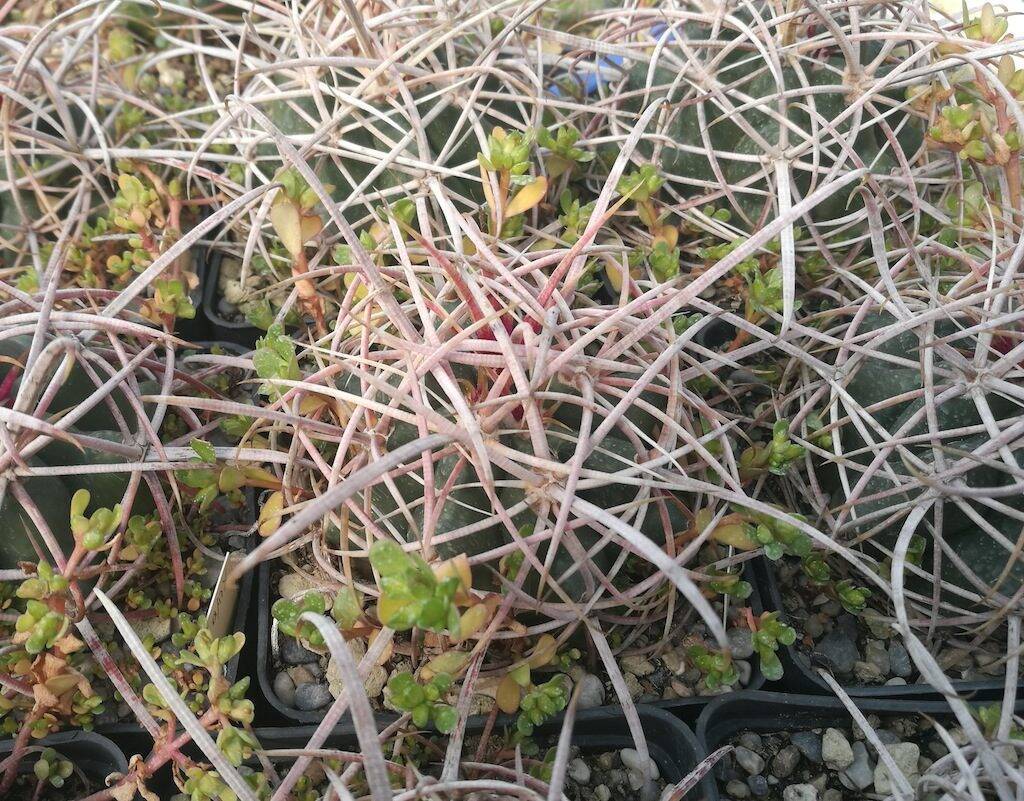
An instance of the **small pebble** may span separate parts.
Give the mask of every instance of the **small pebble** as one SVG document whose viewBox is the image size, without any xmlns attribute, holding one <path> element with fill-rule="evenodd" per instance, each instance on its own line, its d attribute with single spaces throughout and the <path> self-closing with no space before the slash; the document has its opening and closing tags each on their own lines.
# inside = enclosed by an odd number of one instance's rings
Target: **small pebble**
<svg viewBox="0 0 1024 801">
<path fill-rule="evenodd" d="M 280 657 L 283 662 L 290 665 L 299 665 L 317 661 L 319 655 L 306 648 L 294 638 L 281 634 L 279 637 Z"/>
<path fill-rule="evenodd" d="M 800 752 L 797 747 L 792 744 L 781 749 L 776 755 L 772 761 L 771 770 L 772 775 L 780 779 L 788 777 L 795 769 L 800 759 Z"/>
<path fill-rule="evenodd" d="M 642 773 L 643 771 L 643 765 L 639 753 L 633 749 L 626 748 L 620 751 L 620 758 L 624 766 L 628 769 Z M 648 776 L 653 779 L 657 779 L 661 776 L 657 765 L 653 759 L 648 758 L 647 764 L 648 772 Z"/>
<path fill-rule="evenodd" d="M 592 674 L 584 674 L 579 683 L 580 687 L 578 701 L 578 708 L 583 709 L 595 708 L 603 705 L 605 698 L 605 690 L 601 679 Z"/>
<path fill-rule="evenodd" d="M 858 790 L 863 790 L 869 787 L 873 782 L 874 767 L 870 760 L 868 752 L 863 742 L 859 741 L 852 745 L 854 761 L 840 776 L 840 780 L 847 789 Z"/>
<path fill-rule="evenodd" d="M 587 784 L 591 776 L 591 769 L 582 758 L 575 758 L 568 763 L 567 770 L 567 775 L 579 784 Z"/>
<path fill-rule="evenodd" d="M 739 746 L 734 749 L 733 755 L 737 763 L 749 774 L 759 774 L 765 769 L 765 760 L 760 755 L 746 747 Z"/>
<path fill-rule="evenodd" d="M 726 785 L 726 791 L 729 797 L 739 800 L 748 798 L 750 795 L 750 790 L 745 782 L 737 780 L 731 780 Z"/>
<path fill-rule="evenodd" d="M 655 672 L 655 666 L 646 657 L 638 655 L 624 656 L 620 661 L 620 665 L 624 673 L 628 673 L 640 677 L 647 676 Z"/>
<path fill-rule="evenodd" d="M 747 659 L 753 655 L 754 651 L 752 639 L 752 631 L 748 628 L 731 628 L 726 633 L 733 658 L 742 660 Z"/>
<path fill-rule="evenodd" d="M 295 700 L 295 685 L 288 673 L 281 671 L 276 674 L 273 684 L 273 691 L 284 706 L 293 708 Z"/>
<path fill-rule="evenodd" d="M 910 657 L 905 647 L 900 642 L 891 642 L 889 649 L 890 671 L 894 676 L 906 679 L 912 674 L 913 669 Z"/>
<path fill-rule="evenodd" d="M 599 784 L 594 790 L 595 798 L 599 801 L 610 801 L 611 795 L 610 789 L 605 784 Z"/>
<path fill-rule="evenodd" d="M 796 746 L 805 758 L 814 763 L 822 763 L 822 736 L 812 731 L 794 732 L 790 738 L 792 744 Z"/>
<path fill-rule="evenodd" d="M 825 764 L 834 770 L 845 770 L 853 763 L 854 757 L 851 745 L 844 734 L 839 730 L 832 728 L 827 728 L 824 733 L 822 740 L 822 754 Z"/>
<path fill-rule="evenodd" d="M 745 732 L 738 738 L 738 745 L 753 751 L 760 751 L 763 746 L 762 738 L 757 734 L 753 732 Z"/>
<path fill-rule="evenodd" d="M 296 686 L 294 700 L 296 708 L 305 711 L 313 711 L 321 708 L 332 702 L 333 698 L 326 684 L 313 683 Z"/>
<path fill-rule="evenodd" d="M 769 790 L 767 779 L 762 774 L 748 777 L 747 782 L 748 786 L 752 794 L 756 797 L 762 797 L 768 794 Z"/>
<path fill-rule="evenodd" d="M 817 801 L 818 797 L 818 792 L 815 786 L 808 784 L 794 784 L 785 788 L 783 792 L 783 801 Z"/>
</svg>

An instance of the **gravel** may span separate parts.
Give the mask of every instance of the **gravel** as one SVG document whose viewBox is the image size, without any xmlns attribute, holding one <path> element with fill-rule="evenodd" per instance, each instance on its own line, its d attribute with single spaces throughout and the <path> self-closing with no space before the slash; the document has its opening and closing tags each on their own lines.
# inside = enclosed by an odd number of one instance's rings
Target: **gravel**
<svg viewBox="0 0 1024 801">
<path fill-rule="evenodd" d="M 852 746 L 854 761 L 840 776 L 840 780 L 847 789 L 858 790 L 864 790 L 872 784 L 874 779 L 874 766 L 863 742 L 857 741 Z"/>
<path fill-rule="evenodd" d="M 799 749 L 792 744 L 781 749 L 776 755 L 772 761 L 771 766 L 771 774 L 779 779 L 783 779 L 791 775 L 795 769 L 801 757 Z"/>
<path fill-rule="evenodd" d="M 750 775 L 762 773 L 765 767 L 765 762 L 764 758 L 754 751 L 748 748 L 739 745 L 734 751 L 733 755 L 737 763 L 742 768 Z"/>
<path fill-rule="evenodd" d="M 822 740 L 822 756 L 826 766 L 835 770 L 844 770 L 853 764 L 854 758 L 852 748 L 846 736 L 836 728 L 827 728 L 824 733 Z"/>
<path fill-rule="evenodd" d="M 296 708 L 305 711 L 315 711 L 333 702 L 333 697 L 325 683 L 308 683 L 300 685 L 295 688 L 294 703 Z"/>
<path fill-rule="evenodd" d="M 885 746 L 891 755 L 898 769 L 913 787 L 918 778 L 918 761 L 920 757 L 920 749 L 916 743 L 898 743 Z M 892 790 L 892 782 L 890 773 L 883 761 L 879 760 L 874 773 L 874 782 L 875 792 L 882 794 L 889 794 Z"/>
<path fill-rule="evenodd" d="M 825 659 L 835 673 L 847 675 L 852 673 L 860 655 L 855 640 L 843 630 L 836 628 L 825 636 L 815 647 L 814 652 Z"/>
<path fill-rule="evenodd" d="M 816 732 L 810 731 L 794 732 L 790 737 L 791 742 L 796 746 L 804 757 L 813 763 L 822 763 L 822 736 Z"/>
<path fill-rule="evenodd" d="M 578 701 L 578 709 L 584 709 L 595 708 L 603 705 L 605 698 L 605 692 L 603 684 L 600 678 L 592 674 L 584 674 L 579 681 L 580 687 Z"/>
<path fill-rule="evenodd" d="M 283 662 L 290 665 L 299 665 L 318 661 L 319 655 L 303 646 L 294 638 L 283 634 L 279 634 L 279 641 L 280 657 Z"/>
<path fill-rule="evenodd" d="M 818 792 L 816 787 L 811 784 L 795 784 L 786 787 L 783 793 L 783 797 L 784 801 L 817 801 L 818 797 Z"/>
<path fill-rule="evenodd" d="M 285 707 L 295 707 L 295 694 L 296 690 L 295 685 L 288 673 L 284 671 L 280 671 L 275 676 L 273 683 L 273 691 Z"/>
</svg>

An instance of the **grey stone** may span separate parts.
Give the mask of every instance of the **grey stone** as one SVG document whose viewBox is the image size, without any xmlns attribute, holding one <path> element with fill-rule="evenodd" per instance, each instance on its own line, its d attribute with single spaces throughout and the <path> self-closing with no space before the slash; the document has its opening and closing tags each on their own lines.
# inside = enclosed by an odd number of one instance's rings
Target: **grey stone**
<svg viewBox="0 0 1024 801">
<path fill-rule="evenodd" d="M 750 790 L 745 782 L 737 780 L 731 780 L 726 785 L 726 791 L 729 797 L 736 799 L 747 799 L 750 795 Z"/>
<path fill-rule="evenodd" d="M 645 657 L 640 655 L 632 655 L 620 658 L 620 666 L 623 672 L 632 674 L 641 677 L 649 675 L 655 671 L 655 667 L 652 662 Z"/>
<path fill-rule="evenodd" d="M 280 657 L 283 662 L 290 665 L 299 665 L 318 661 L 319 655 L 305 647 L 294 638 L 283 634 L 279 634 Z"/>
<path fill-rule="evenodd" d="M 844 770 L 852 764 L 854 759 L 852 748 L 846 736 L 839 730 L 829 727 L 824 733 L 822 740 L 822 754 L 825 764 L 834 770 Z"/>
<path fill-rule="evenodd" d="M 843 796 L 842 792 L 834 788 L 829 788 L 824 791 L 820 797 L 820 801 L 843 801 Z"/>
<path fill-rule="evenodd" d="M 805 758 L 814 763 L 822 763 L 822 736 L 812 731 L 804 731 L 791 734 L 790 739 L 792 744 L 796 746 Z"/>
<path fill-rule="evenodd" d="M 643 765 L 639 753 L 633 749 L 626 748 L 620 751 L 620 758 L 623 764 L 627 769 L 641 773 L 643 772 Z M 653 759 L 648 758 L 647 765 L 647 774 L 649 778 L 657 779 L 661 776 L 657 765 Z"/>
<path fill-rule="evenodd" d="M 591 769 L 583 759 L 579 758 L 575 758 L 568 763 L 567 770 L 568 776 L 579 784 L 587 784 L 591 776 Z"/>
<path fill-rule="evenodd" d="M 810 615 L 804 623 L 804 630 L 806 634 L 810 636 L 812 640 L 816 640 L 821 637 L 824 632 L 825 628 L 824 624 L 819 615 Z"/>
<path fill-rule="evenodd" d="M 739 746 L 735 748 L 733 755 L 736 761 L 748 774 L 759 774 L 765 769 L 765 760 L 760 755 L 746 747 Z"/>
<path fill-rule="evenodd" d="M 798 748 L 792 744 L 779 750 L 772 761 L 771 768 L 771 774 L 776 777 L 780 778 L 785 778 L 792 774 L 800 759 L 800 752 Z"/>
<path fill-rule="evenodd" d="M 898 743 L 885 745 L 898 769 L 908 781 L 912 788 L 916 783 L 918 778 L 918 762 L 920 755 L 919 745 L 912 743 Z M 892 780 L 888 768 L 880 758 L 875 768 L 874 779 L 875 792 L 882 794 L 889 794 L 892 790 Z"/>
<path fill-rule="evenodd" d="M 273 683 L 273 688 L 274 692 L 282 703 L 288 707 L 293 707 L 295 699 L 295 685 L 288 673 L 281 671 L 276 674 Z"/>
<path fill-rule="evenodd" d="M 295 708 L 306 711 L 313 711 L 321 708 L 331 703 L 333 698 L 326 684 L 316 683 L 308 683 L 295 687 Z"/>
<path fill-rule="evenodd" d="M 913 668 L 909 654 L 904 646 L 899 642 L 895 642 L 890 643 L 889 651 L 890 671 L 894 676 L 906 679 L 912 674 Z"/>
<path fill-rule="evenodd" d="M 867 642 L 865 649 L 865 660 L 875 666 L 880 675 L 884 676 L 890 673 L 890 656 L 884 642 L 877 640 L 871 640 Z"/>
<path fill-rule="evenodd" d="M 892 678 L 885 682 L 885 686 L 906 686 L 907 684 L 906 679 L 897 676 Z"/>
<path fill-rule="evenodd" d="M 762 797 L 768 794 L 769 790 L 767 779 L 761 775 L 756 775 L 748 777 L 747 784 L 752 794 L 756 797 Z"/>
<path fill-rule="evenodd" d="M 870 662 L 860 661 L 856 661 L 854 667 L 854 675 L 857 681 L 864 684 L 878 683 L 882 680 L 883 675 L 878 669 L 876 665 Z"/>
<path fill-rule="evenodd" d="M 761 737 L 757 734 L 753 732 L 746 732 L 738 738 L 738 745 L 753 751 L 760 752 L 763 746 Z"/>
<path fill-rule="evenodd" d="M 596 787 L 594 791 L 597 801 L 610 801 L 611 795 L 610 789 L 605 784 L 601 784 Z"/>
<path fill-rule="evenodd" d="M 881 743 L 884 745 L 896 744 L 900 742 L 900 737 L 891 730 L 882 728 L 876 728 L 876 734 Z"/>
<path fill-rule="evenodd" d="M 733 659 L 746 659 L 753 655 L 754 651 L 752 639 L 752 631 L 748 628 L 731 628 L 726 632 L 728 641 L 732 652 Z"/>
<path fill-rule="evenodd" d="M 605 698 L 605 691 L 604 686 L 600 678 L 592 674 L 584 674 L 579 682 L 580 687 L 578 701 L 578 708 L 583 709 L 595 708 L 603 705 Z"/>
<path fill-rule="evenodd" d="M 863 790 L 869 787 L 873 782 L 873 775 L 874 769 L 867 750 L 863 742 L 859 741 L 853 744 L 852 749 L 855 761 L 840 775 L 840 780 L 847 789 L 858 790 Z"/>
<path fill-rule="evenodd" d="M 783 801 L 817 801 L 818 797 L 818 792 L 815 786 L 808 784 L 794 784 L 785 788 L 783 792 Z"/>
<path fill-rule="evenodd" d="M 824 657 L 835 672 L 841 674 L 849 674 L 853 671 L 855 663 L 859 660 L 860 655 L 854 639 L 847 635 L 843 630 L 836 628 L 821 639 L 815 648 L 815 653 Z"/>
</svg>

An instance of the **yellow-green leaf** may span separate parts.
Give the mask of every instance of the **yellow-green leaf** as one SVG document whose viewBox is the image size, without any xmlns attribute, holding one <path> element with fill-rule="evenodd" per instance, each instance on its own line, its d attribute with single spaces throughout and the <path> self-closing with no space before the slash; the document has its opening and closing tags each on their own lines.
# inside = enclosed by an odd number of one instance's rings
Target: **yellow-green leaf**
<svg viewBox="0 0 1024 801">
<path fill-rule="evenodd" d="M 284 246 L 293 257 L 301 253 L 304 241 L 302 217 L 298 209 L 283 193 L 279 193 L 278 198 L 271 207 L 270 214 L 271 221 L 276 233 Z"/>
<path fill-rule="evenodd" d="M 270 493 L 260 510 L 259 519 L 259 531 L 260 535 L 265 537 L 274 533 L 280 525 L 284 503 L 284 497 L 281 491 Z"/>
<path fill-rule="evenodd" d="M 547 191 L 547 179 L 543 176 L 539 176 L 531 183 L 523 187 L 510 202 L 505 212 L 506 217 L 512 217 L 526 212 L 538 204 L 544 197 Z"/>
</svg>

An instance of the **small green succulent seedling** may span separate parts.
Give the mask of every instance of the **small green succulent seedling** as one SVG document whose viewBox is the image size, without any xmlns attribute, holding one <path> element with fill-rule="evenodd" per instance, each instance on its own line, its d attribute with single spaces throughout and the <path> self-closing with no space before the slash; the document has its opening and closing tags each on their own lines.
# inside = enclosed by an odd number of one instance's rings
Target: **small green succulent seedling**
<svg viewBox="0 0 1024 801">
<path fill-rule="evenodd" d="M 35 655 L 52 647 L 67 630 L 69 626 L 69 622 L 66 616 L 55 611 L 41 601 L 30 599 L 27 603 L 25 612 L 19 615 L 15 624 L 15 631 L 20 635 L 25 635 L 24 648 L 28 654 Z"/>
<path fill-rule="evenodd" d="M 731 572 L 708 566 L 705 571 L 709 576 L 708 587 L 715 593 L 739 600 L 744 600 L 752 594 L 752 587 L 749 582 L 742 580 L 740 572 Z"/>
<path fill-rule="evenodd" d="M 644 164 L 637 170 L 621 177 L 616 187 L 616 191 L 625 198 L 631 199 L 636 205 L 639 218 L 652 233 L 656 235 L 660 230 L 660 220 L 653 199 L 664 182 L 663 178 L 659 175 L 656 167 L 651 164 Z"/>
<path fill-rule="evenodd" d="M 813 584 L 820 585 L 825 585 L 831 582 L 831 570 L 823 554 L 819 552 L 813 552 L 802 559 L 801 566 L 804 573 Z"/>
<path fill-rule="evenodd" d="M 483 168 L 490 171 L 501 173 L 513 178 L 524 175 L 530 168 L 531 135 L 517 132 L 506 132 L 503 128 L 495 126 L 488 138 L 487 154 L 478 153 L 478 161 Z"/>
<path fill-rule="evenodd" d="M 67 590 L 69 585 L 67 579 L 59 573 L 55 572 L 45 560 L 37 565 L 35 576 L 28 578 L 21 582 L 16 592 L 17 597 L 27 599 L 42 600 L 52 595 L 63 595 Z"/>
<path fill-rule="evenodd" d="M 542 724 L 551 717 L 564 709 L 568 702 L 568 693 L 564 675 L 559 674 L 543 684 L 535 686 L 524 694 L 520 702 L 520 712 L 517 718 L 516 725 L 517 732 L 525 737 L 532 735 L 534 727 Z"/>
<path fill-rule="evenodd" d="M 751 521 L 748 525 L 748 533 L 751 539 L 763 546 L 765 555 L 772 561 L 776 561 L 785 555 L 804 557 L 810 554 L 813 546 L 811 538 L 796 527 L 769 515 L 750 511 L 743 512 Z M 792 516 L 803 521 L 803 516 L 793 514 Z"/>
<path fill-rule="evenodd" d="M 194 637 L 192 643 L 192 650 L 183 651 L 178 655 L 177 662 L 181 665 L 191 665 L 204 668 L 213 675 L 218 675 L 222 673 L 223 666 L 242 650 L 245 640 L 245 635 L 239 632 L 221 637 L 214 637 L 208 628 L 200 628 Z"/>
<path fill-rule="evenodd" d="M 705 685 L 709 690 L 714 691 L 722 687 L 732 686 L 738 682 L 739 678 L 738 672 L 733 664 L 730 656 L 716 651 L 709 650 L 706 646 L 699 644 L 693 644 L 686 649 L 687 656 L 693 664 L 702 674 Z"/>
<path fill-rule="evenodd" d="M 789 421 L 779 420 L 773 425 L 772 438 L 768 444 L 757 443 L 745 449 L 740 453 L 739 468 L 741 479 L 746 480 L 763 474 L 765 470 L 776 475 L 785 475 L 793 463 L 802 458 L 806 452 L 805 448 L 791 441 L 789 433 Z"/>
<path fill-rule="evenodd" d="M 148 556 L 160 540 L 162 536 L 162 528 L 158 518 L 155 514 L 150 516 L 133 515 L 129 520 L 124 539 L 124 544 L 119 553 L 119 557 L 125 561 L 133 561 L 141 556 Z"/>
<path fill-rule="evenodd" d="M 324 648 L 326 644 L 323 635 L 314 624 L 306 620 L 301 619 L 303 614 L 309 612 L 317 614 L 324 614 L 328 608 L 326 597 L 320 592 L 310 592 L 295 600 L 283 598 L 276 600 L 272 607 L 272 615 L 277 622 L 281 631 L 291 637 L 299 639 L 313 647 L 319 649 Z"/>
<path fill-rule="evenodd" d="M 671 248 L 668 242 L 659 239 L 654 244 L 648 256 L 648 262 L 652 276 L 657 282 L 666 282 L 678 276 L 680 268 L 680 251 L 679 247 Z"/>
<path fill-rule="evenodd" d="M 33 767 L 33 771 L 37 779 L 41 782 L 45 782 L 55 788 L 62 788 L 66 780 L 72 775 L 74 768 L 72 762 L 63 758 L 55 749 L 47 747 L 43 749 Z"/>
<path fill-rule="evenodd" d="M 191 319 L 195 317 L 196 311 L 184 282 L 179 279 L 161 279 L 153 282 L 154 292 L 153 297 L 147 299 L 143 302 L 140 313 L 152 322 L 172 327 L 176 319 Z"/>
<path fill-rule="evenodd" d="M 812 413 L 806 417 L 807 428 L 809 433 L 809 440 L 819 447 L 825 450 L 830 450 L 833 446 L 833 440 L 831 434 L 822 430 L 825 426 L 820 416 L 816 413 Z"/>
<path fill-rule="evenodd" d="M 431 723 L 442 733 L 447 734 L 453 730 L 457 721 L 457 712 L 453 707 L 440 701 L 451 687 L 453 680 L 449 674 L 437 673 L 424 683 L 418 683 L 410 672 L 402 672 L 392 675 L 387 684 L 391 701 L 395 708 L 411 714 L 414 725 L 422 729 Z"/>
<path fill-rule="evenodd" d="M 567 244 L 572 245 L 577 242 L 588 224 L 596 203 L 581 204 L 579 198 L 575 197 L 570 190 L 566 188 L 559 197 L 559 206 L 561 210 L 559 221 L 564 230 L 561 237 Z"/>
<path fill-rule="evenodd" d="M 755 651 L 759 657 L 762 673 L 769 680 L 774 681 L 780 679 L 783 675 L 783 667 L 776 652 L 780 644 L 787 646 L 792 645 L 796 640 L 796 630 L 778 620 L 779 612 L 765 612 L 760 617 L 757 630 L 751 635 Z"/>
<path fill-rule="evenodd" d="M 972 715 L 979 723 L 985 737 L 991 740 L 996 738 L 1002 714 L 1002 704 L 981 705 L 972 709 Z M 1008 739 L 1024 740 L 1024 731 L 1014 723 L 1011 723 Z"/>
<path fill-rule="evenodd" d="M 871 597 L 871 592 L 868 588 L 854 586 L 850 580 L 845 579 L 836 583 L 835 588 L 836 595 L 845 610 L 852 614 L 860 614 L 866 609 L 867 601 Z"/>
<path fill-rule="evenodd" d="M 220 776 L 217 771 L 198 765 L 191 765 L 184 770 L 186 778 L 182 788 L 189 801 L 237 801 L 238 796 Z M 254 771 L 242 765 L 238 771 L 245 783 L 249 785 L 256 797 L 260 799 L 269 798 L 270 790 L 265 774 L 261 771 Z M 250 752 L 259 746 L 253 739 L 253 745 L 243 746 L 241 753 Z M 229 741 L 228 746 L 232 751 L 232 756 L 236 755 L 240 752 Z M 245 731 L 240 733 L 249 736 Z"/>
<path fill-rule="evenodd" d="M 554 179 L 565 173 L 575 169 L 579 165 L 588 163 L 594 159 L 595 153 L 575 146 L 580 138 L 580 131 L 570 124 L 566 123 L 560 126 L 553 136 L 548 129 L 542 127 L 537 130 L 536 135 L 538 144 L 550 151 L 545 160 L 547 172 L 550 178 Z"/>
<path fill-rule="evenodd" d="M 70 525 L 72 533 L 84 549 L 94 551 L 103 548 L 107 538 L 117 529 L 121 518 L 121 508 L 120 504 L 115 505 L 113 509 L 100 508 L 93 511 L 92 515 L 87 518 L 84 514 L 90 500 L 90 494 L 88 490 L 78 489 L 72 498 L 70 508 Z"/>
<path fill-rule="evenodd" d="M 268 489 L 278 488 L 281 484 L 272 474 L 260 467 L 251 465 L 218 464 L 215 451 L 211 444 L 201 439 L 193 439 L 190 444 L 199 462 L 217 465 L 211 468 L 201 467 L 177 471 L 176 475 L 185 485 L 196 490 L 194 500 L 198 505 L 200 514 L 205 512 L 217 498 L 223 495 L 233 504 L 240 504 L 243 500 L 240 490 L 245 487 L 260 487 Z"/>
<path fill-rule="evenodd" d="M 275 324 L 270 326 L 265 335 L 257 340 L 253 358 L 253 363 L 257 376 L 265 381 L 260 388 L 260 393 L 272 399 L 280 398 L 281 391 L 273 382 L 277 380 L 300 380 L 302 376 L 293 342 L 286 337 L 280 324 Z"/>
<path fill-rule="evenodd" d="M 379 619 L 385 625 L 398 631 L 404 631 L 415 627 L 437 632 L 448 631 L 455 635 L 460 631 L 460 618 L 454 599 L 462 584 L 459 577 L 452 575 L 439 579 L 420 555 L 406 553 L 392 540 L 379 540 L 370 549 L 370 563 L 379 576 L 378 585 L 381 593 L 377 606 Z"/>
</svg>

